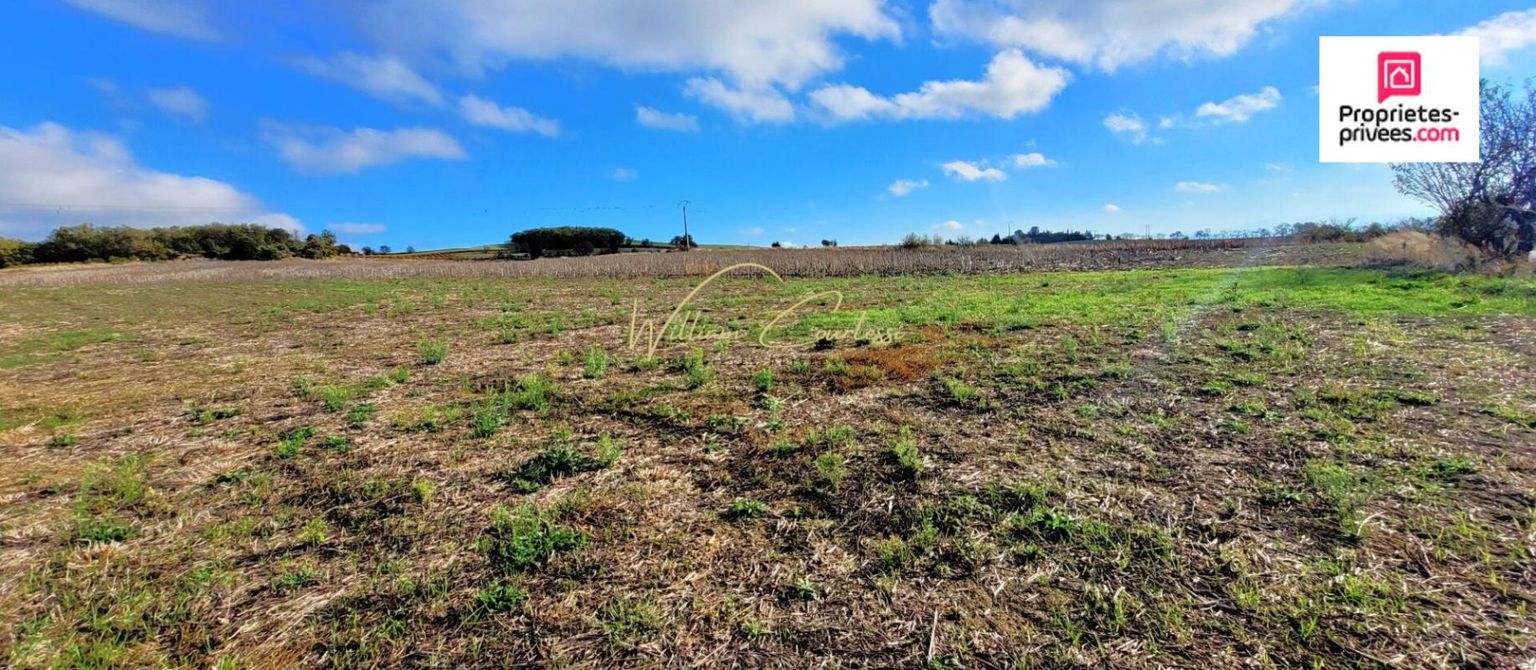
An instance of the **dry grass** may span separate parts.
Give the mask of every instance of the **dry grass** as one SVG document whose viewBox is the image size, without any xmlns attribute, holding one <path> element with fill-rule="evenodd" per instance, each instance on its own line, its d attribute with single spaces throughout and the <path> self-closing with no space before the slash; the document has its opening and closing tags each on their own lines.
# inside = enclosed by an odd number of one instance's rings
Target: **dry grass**
<svg viewBox="0 0 1536 670">
<path fill-rule="evenodd" d="M 887 248 L 696 250 L 691 252 L 627 254 L 578 258 L 554 258 L 531 261 L 463 261 L 375 258 L 320 261 L 291 260 L 267 262 L 244 262 L 197 260 L 163 263 L 129 263 L 118 265 L 71 265 L 22 267 L 0 271 L 0 286 L 120 285 L 173 282 L 180 283 L 318 279 L 483 278 L 576 277 L 611 278 L 706 276 L 731 265 L 748 262 L 766 264 L 787 277 L 829 277 L 894 274 L 965 273 L 1254 265 L 1345 264 L 1358 260 L 1359 244 L 1275 245 L 1268 239 L 1237 240 L 1130 241 L 1043 245 L 952 247 L 911 250 Z"/>
<path fill-rule="evenodd" d="M 803 280 L 779 288 L 748 279 L 726 281 L 699 304 L 708 317 L 729 324 L 814 290 L 839 289 L 874 322 L 903 332 L 898 346 L 764 349 L 741 342 L 669 346 L 652 362 L 624 346 L 630 298 L 660 312 L 688 290 L 689 282 L 585 279 L 314 281 L 12 288 L 0 295 L 0 606 L 8 666 L 591 666 L 1128 667 L 1517 667 L 1536 655 L 1536 496 L 1536 283 L 1529 279 L 1466 278 L 1342 269 L 1258 268 Z M 590 375 L 585 353 L 598 348 L 611 359 L 602 375 Z M 423 364 L 420 342 L 447 344 L 437 364 Z"/>
</svg>

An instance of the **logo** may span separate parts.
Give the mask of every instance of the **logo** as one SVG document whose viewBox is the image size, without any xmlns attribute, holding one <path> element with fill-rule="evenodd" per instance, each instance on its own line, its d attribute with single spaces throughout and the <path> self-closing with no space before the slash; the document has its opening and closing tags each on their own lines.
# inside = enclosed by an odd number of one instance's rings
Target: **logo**
<svg viewBox="0 0 1536 670">
<path fill-rule="evenodd" d="M 1323 36 L 1319 40 L 1319 161 L 1326 163 L 1478 162 L 1480 156 L 1480 111 L 1479 107 L 1480 45 L 1477 36 L 1396 36 L 1342 37 Z"/>
<path fill-rule="evenodd" d="M 1377 102 L 1381 103 L 1394 96 L 1419 96 L 1422 90 L 1420 76 L 1422 58 L 1419 52 L 1383 52 L 1378 55 L 1378 85 Z"/>
</svg>

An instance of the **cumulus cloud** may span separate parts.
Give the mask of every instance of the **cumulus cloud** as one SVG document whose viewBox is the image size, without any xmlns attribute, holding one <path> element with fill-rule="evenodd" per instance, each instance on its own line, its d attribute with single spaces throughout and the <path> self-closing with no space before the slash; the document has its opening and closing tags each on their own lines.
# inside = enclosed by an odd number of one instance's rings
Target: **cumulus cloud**
<svg viewBox="0 0 1536 670">
<path fill-rule="evenodd" d="M 1147 124 L 1137 114 L 1115 113 L 1106 117 L 1103 121 L 1103 125 L 1111 132 L 1125 136 L 1136 144 L 1141 144 L 1149 139 Z"/>
<path fill-rule="evenodd" d="M 700 127 L 696 116 L 683 113 L 668 113 L 646 106 L 636 106 L 636 121 L 639 125 L 654 129 L 682 132 L 697 132 Z"/>
<path fill-rule="evenodd" d="M 929 187 L 929 182 L 924 180 L 899 179 L 888 186 L 887 191 L 892 195 L 896 197 L 904 197 L 917 190 L 923 189 Z"/>
<path fill-rule="evenodd" d="M 209 22 L 206 4 L 200 0 L 158 0 L 152 3 L 141 0 L 63 0 L 69 5 L 151 32 L 190 39 L 210 41 L 219 39 L 220 35 Z"/>
<path fill-rule="evenodd" d="M 684 90 L 685 95 L 725 111 L 740 123 L 781 123 L 792 121 L 796 115 L 793 104 L 778 90 L 772 87 L 748 88 L 733 87 L 717 79 L 697 77 L 688 80 Z"/>
<path fill-rule="evenodd" d="M 941 229 L 951 231 L 959 231 L 965 228 L 963 224 L 956 220 L 948 220 L 946 221 L 931 227 L 934 229 Z"/>
<path fill-rule="evenodd" d="M 416 101 L 435 106 L 442 104 L 443 96 L 439 89 L 398 58 L 387 56 L 367 56 L 351 52 L 340 52 L 328 60 L 311 57 L 303 58 L 296 62 L 300 68 L 316 76 L 339 82 L 376 97 L 396 103 Z"/>
<path fill-rule="evenodd" d="M 1225 185 L 1211 183 L 1192 181 L 1180 181 L 1175 184 L 1174 191 L 1189 193 L 1211 193 L 1221 191 L 1226 189 Z"/>
<path fill-rule="evenodd" d="M 1465 29 L 1456 34 L 1480 37 L 1482 63 L 1489 67 L 1500 67 L 1506 65 L 1510 54 L 1536 45 L 1536 8 L 1527 10 L 1508 12 Z"/>
<path fill-rule="evenodd" d="M 554 137 L 560 134 L 559 122 L 540 117 L 525 109 L 513 106 L 501 106 L 494 102 L 474 95 L 467 95 L 459 98 L 459 110 L 462 117 L 471 124 L 496 128 L 514 132 L 532 132 L 549 137 Z"/>
<path fill-rule="evenodd" d="M 191 122 L 200 123 L 205 120 L 211 104 L 194 90 L 185 86 L 172 88 L 158 88 L 148 89 L 145 94 L 149 102 L 174 117 Z"/>
<path fill-rule="evenodd" d="M 633 71 L 716 72 L 743 88 L 760 89 L 773 85 L 795 89 L 808 80 L 841 67 L 844 59 L 834 40 L 845 35 L 871 40 L 900 39 L 899 23 L 886 14 L 884 0 L 734 0 L 652 0 L 644 3 L 630 0 L 503 0 L 497 3 L 480 0 L 383 0 L 367 5 L 361 13 L 363 30 L 384 51 L 418 59 L 445 58 L 446 64 L 474 74 L 516 59 L 534 60 L 579 59 Z"/>
<path fill-rule="evenodd" d="M 1110 204 L 1105 204 L 1102 208 L 1104 212 L 1114 214 L 1122 211 L 1122 207 L 1112 203 L 1108 203 Z"/>
<path fill-rule="evenodd" d="M 1038 167 L 1051 167 L 1057 165 L 1056 161 L 1048 158 L 1041 153 L 1037 152 L 1015 154 L 1009 158 L 1009 162 L 1016 168 L 1023 169 Z"/>
<path fill-rule="evenodd" d="M 1196 117 L 1209 119 L 1214 123 L 1238 123 L 1248 121 L 1254 114 L 1272 109 L 1278 106 L 1281 100 L 1281 93 L 1274 86 L 1265 86 L 1259 92 L 1238 95 L 1221 102 L 1205 102 L 1196 111 Z"/>
<path fill-rule="evenodd" d="M 362 127 L 348 131 L 332 127 L 300 127 L 268 122 L 263 130 L 266 138 L 278 151 L 283 160 L 299 171 L 312 174 L 354 174 L 366 168 L 394 164 L 413 158 L 427 158 L 458 161 L 466 157 L 464 150 L 452 137 L 437 129 L 417 127 L 384 130 Z"/>
<path fill-rule="evenodd" d="M 141 227 L 204 224 L 212 221 L 257 223 L 297 231 L 303 230 L 298 221 L 289 215 L 271 211 L 256 198 L 227 183 L 209 178 L 166 173 L 138 164 L 126 146 L 111 136 L 73 130 L 50 122 L 26 130 L 0 126 L 0 204 L 0 233 L 33 238 L 56 226 L 89 221 L 101 225 L 125 225 Z M 41 215 L 65 214 L 67 220 Z"/>
<path fill-rule="evenodd" d="M 1202 56 L 1219 57 L 1234 53 L 1252 38 L 1261 25 L 1310 6 L 1324 4 L 1315 0 L 1054 0 L 935 0 L 929 8 L 929 17 L 938 35 L 1008 47 L 1018 47 L 1044 56 L 1092 66 L 1108 71 L 1163 55 L 1186 59 Z"/>
<path fill-rule="evenodd" d="M 809 93 L 810 102 L 831 122 L 873 119 L 953 119 L 981 116 L 1009 119 L 1043 110 L 1071 79 L 1070 75 L 1065 69 L 1037 65 L 1017 50 L 1006 50 L 994 56 L 981 80 L 925 81 L 917 91 L 883 97 L 860 87 L 843 84 L 821 87 Z"/>
<path fill-rule="evenodd" d="M 1002 170 L 971 162 L 956 160 L 944 164 L 940 167 L 945 174 L 966 182 L 983 181 L 992 181 L 997 182 L 1005 180 L 1007 176 Z"/>
<path fill-rule="evenodd" d="M 346 235 L 372 235 L 382 233 L 386 230 L 386 226 L 382 224 L 355 222 L 341 222 L 329 224 L 326 229 L 336 233 Z"/>
<path fill-rule="evenodd" d="M 621 182 L 629 182 L 638 179 L 639 175 L 638 171 L 631 168 L 620 167 L 615 169 L 611 175 L 613 180 Z"/>
</svg>

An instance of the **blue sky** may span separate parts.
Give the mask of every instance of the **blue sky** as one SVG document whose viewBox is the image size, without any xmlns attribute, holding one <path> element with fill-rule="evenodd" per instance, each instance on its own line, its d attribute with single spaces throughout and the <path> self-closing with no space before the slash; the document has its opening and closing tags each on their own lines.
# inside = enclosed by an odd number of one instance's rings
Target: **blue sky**
<svg viewBox="0 0 1536 670">
<path fill-rule="evenodd" d="M 1386 166 L 1317 163 L 1317 36 L 1474 33 L 1482 37 L 1485 77 L 1512 82 L 1536 75 L 1536 8 L 1532 1 L 1346 0 L 614 0 L 374 0 L 370 1 L 14 0 L 0 4 L 0 58 L 7 64 L 0 97 L 0 235 L 37 239 L 56 226 L 84 222 L 146 226 L 235 220 L 334 232 L 350 243 L 430 248 L 499 242 L 518 229 L 546 225 L 612 225 L 637 238 L 667 239 L 679 232 L 678 201 L 691 200 L 690 223 L 699 242 L 815 244 L 826 237 L 848 244 L 891 242 L 910 232 L 986 236 L 1015 228 L 1088 229 L 1101 233 L 1250 228 L 1330 217 L 1382 220 L 1429 213 L 1393 191 Z"/>
</svg>

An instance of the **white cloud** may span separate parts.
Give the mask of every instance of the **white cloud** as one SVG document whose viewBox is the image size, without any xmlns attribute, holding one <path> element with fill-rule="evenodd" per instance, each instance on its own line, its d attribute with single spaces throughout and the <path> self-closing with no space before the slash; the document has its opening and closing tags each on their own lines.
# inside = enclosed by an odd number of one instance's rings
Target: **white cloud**
<svg viewBox="0 0 1536 670">
<path fill-rule="evenodd" d="M 152 32 L 197 40 L 216 40 L 221 37 L 208 20 L 206 4 L 200 0 L 157 0 L 153 2 L 142 0 L 63 0 L 69 5 Z"/>
<path fill-rule="evenodd" d="M 1226 185 L 1192 181 L 1180 181 L 1174 187 L 1174 191 L 1189 193 L 1209 193 L 1218 192 L 1226 189 Z"/>
<path fill-rule="evenodd" d="M 476 73 L 518 59 L 536 60 L 579 59 L 635 71 L 718 72 L 741 87 L 758 90 L 774 84 L 793 89 L 813 78 L 841 67 L 844 59 L 834 40 L 844 35 L 873 40 L 900 38 L 899 24 L 885 13 L 884 0 L 733 0 L 651 0 L 643 3 L 630 0 L 503 0 L 495 3 L 481 0 L 384 0 L 368 4 L 361 13 L 364 31 L 385 51 L 422 59 L 445 58 L 448 65 Z"/>
<path fill-rule="evenodd" d="M 615 181 L 624 182 L 630 182 L 638 179 L 639 175 L 638 171 L 634 169 L 621 167 L 615 169 L 611 176 Z"/>
<path fill-rule="evenodd" d="M 351 52 L 340 52 L 328 61 L 309 56 L 296 62 L 298 66 L 311 74 L 345 84 L 370 95 L 396 103 L 419 101 L 434 106 L 442 104 L 443 96 L 440 90 L 401 60 L 388 56 L 371 57 Z"/>
<path fill-rule="evenodd" d="M 1219 103 L 1207 102 L 1201 105 L 1196 112 L 1197 117 L 1210 119 L 1214 123 L 1238 123 L 1246 121 L 1257 113 L 1275 108 L 1280 103 L 1282 95 L 1274 86 L 1266 86 L 1256 93 L 1238 95 Z"/>
<path fill-rule="evenodd" d="M 927 188 L 930 183 L 926 180 L 921 180 L 899 179 L 888 186 L 887 191 L 892 195 L 896 197 L 904 197 L 917 190 Z"/>
<path fill-rule="evenodd" d="M 1103 125 L 1113 133 L 1125 135 L 1135 144 L 1141 144 L 1149 139 L 1147 124 L 1136 114 L 1115 113 L 1106 117 L 1103 121 Z"/>
<path fill-rule="evenodd" d="M 540 117 L 523 108 L 512 106 L 503 107 L 492 101 L 480 98 L 474 95 L 465 95 L 459 99 L 459 110 L 462 117 L 471 124 L 496 128 L 514 132 L 532 132 L 549 137 L 559 136 L 560 127 L 557 121 Z"/>
<path fill-rule="evenodd" d="M 1105 204 L 1102 208 L 1104 212 L 1114 214 L 1122 211 L 1122 207 L 1112 203 L 1108 203 L 1110 204 Z"/>
<path fill-rule="evenodd" d="M 353 222 L 341 222 L 329 224 L 326 229 L 336 233 L 346 235 L 372 235 L 382 233 L 386 230 L 386 226 L 382 224 Z"/>
<path fill-rule="evenodd" d="M 930 20 L 939 35 L 985 42 L 996 46 L 1019 47 L 1044 56 L 1093 66 L 1106 71 L 1163 55 L 1186 59 L 1202 56 L 1220 57 L 1234 53 L 1251 39 L 1262 24 L 1322 2 L 1315 0 L 935 0 L 929 9 Z"/>
<path fill-rule="evenodd" d="M 992 181 L 1004 181 L 1008 175 L 999 169 L 959 160 L 946 163 L 941 166 L 944 173 L 960 180 L 970 182 L 981 180 Z"/>
<path fill-rule="evenodd" d="M 293 217 L 267 209 L 258 199 L 223 181 L 202 177 L 177 175 L 141 166 L 119 140 L 105 135 L 75 131 L 55 123 L 45 123 L 26 130 L 0 126 L 0 204 L 0 231 L 10 235 L 39 236 L 57 225 L 70 225 L 87 221 L 101 225 L 125 225 L 141 227 L 204 224 L 212 221 L 257 223 L 299 231 L 303 228 Z"/>
<path fill-rule="evenodd" d="M 956 220 L 949 220 L 940 224 L 936 224 L 930 228 L 935 229 L 941 229 L 951 231 L 959 231 L 965 228 L 963 224 Z"/>
<path fill-rule="evenodd" d="M 696 116 L 683 113 L 668 113 L 646 106 L 636 106 L 636 123 L 649 128 L 682 132 L 697 132 L 700 127 Z"/>
<path fill-rule="evenodd" d="M 761 227 L 754 226 L 741 232 L 745 235 L 755 237 L 762 236 L 766 231 Z"/>
<path fill-rule="evenodd" d="M 1062 68 L 1038 66 L 1017 50 L 1006 50 L 993 57 L 981 81 L 964 80 L 926 81 L 914 92 L 901 93 L 890 97 L 879 96 L 861 87 L 843 84 L 821 87 L 809 93 L 810 100 L 830 122 L 875 119 L 954 119 L 981 116 L 1009 119 L 1043 110 L 1071 79 L 1070 74 Z"/>
<path fill-rule="evenodd" d="M 1009 158 L 1010 163 L 1016 168 L 1025 169 L 1036 167 L 1051 167 L 1057 165 L 1056 161 L 1048 158 L 1041 153 L 1037 152 L 1015 154 Z"/>
<path fill-rule="evenodd" d="M 717 79 L 696 77 L 688 80 L 684 90 L 685 95 L 724 110 L 740 123 L 781 123 L 791 121 L 795 118 L 795 106 L 774 87 L 748 88 L 733 87 Z"/>
<path fill-rule="evenodd" d="M 157 89 L 148 89 L 145 94 L 147 99 L 154 105 L 171 115 L 191 122 L 200 123 L 205 120 L 211 104 L 194 90 L 185 86 L 180 87 Z"/>
<path fill-rule="evenodd" d="M 1292 171 L 1292 166 L 1286 162 L 1272 162 L 1265 165 L 1265 168 L 1268 172 L 1278 174 L 1288 173 Z"/>
<path fill-rule="evenodd" d="M 1527 10 L 1508 12 L 1482 22 L 1461 31 L 1456 34 L 1480 37 L 1482 64 L 1488 67 L 1500 67 L 1507 64 L 1509 54 L 1529 48 L 1536 44 L 1536 8 Z"/>
<path fill-rule="evenodd" d="M 426 158 L 457 160 L 465 158 L 466 154 L 456 140 L 438 129 L 415 127 L 384 130 L 363 127 L 348 131 L 331 127 L 314 128 L 290 126 L 268 122 L 264 130 L 267 140 L 276 147 L 283 160 L 301 172 L 316 174 L 353 174 L 365 168 L 393 164 L 412 158 Z"/>
</svg>

